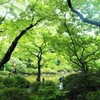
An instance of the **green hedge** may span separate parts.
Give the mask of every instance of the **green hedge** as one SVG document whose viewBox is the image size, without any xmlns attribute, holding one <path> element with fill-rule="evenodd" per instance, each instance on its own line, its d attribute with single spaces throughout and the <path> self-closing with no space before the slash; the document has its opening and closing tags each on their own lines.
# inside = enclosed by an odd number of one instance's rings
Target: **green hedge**
<svg viewBox="0 0 100 100">
<path fill-rule="evenodd" d="M 29 87 L 30 83 L 29 85 L 29 81 L 24 78 L 20 76 L 12 76 L 10 77 L 1 77 L 0 80 L 0 89 L 7 87 L 19 87 L 24 88 Z"/>
<path fill-rule="evenodd" d="M 86 94 L 90 93 L 88 92 L 96 91 L 94 92 L 99 91 L 100 91 L 100 77 L 97 77 L 97 75 L 92 73 L 88 73 L 84 75 L 80 73 L 78 74 L 72 74 L 68 76 L 65 77 L 64 82 L 64 88 L 66 91 L 70 91 L 66 94 L 66 98 L 67 97 L 72 100 L 73 98 L 73 100 L 77 100 L 78 98 L 82 97 L 84 98 L 78 100 L 89 100 L 86 98 Z"/>
<path fill-rule="evenodd" d="M 60 91 L 58 85 L 56 84 L 52 81 L 51 81 L 47 80 L 49 81 L 39 82 L 35 82 L 32 84 L 32 88 L 33 92 L 32 90 L 33 93 L 32 100 L 65 100 L 63 98 L 66 92 L 67 91 Z"/>
<path fill-rule="evenodd" d="M 29 98 L 29 94 L 25 91 L 27 90 L 11 87 L 13 88 L 7 88 L 0 90 L 0 100 L 31 100 Z"/>
<path fill-rule="evenodd" d="M 86 93 L 83 93 L 77 96 L 77 100 L 100 100 L 100 90 L 96 91 L 90 91 Z"/>
</svg>

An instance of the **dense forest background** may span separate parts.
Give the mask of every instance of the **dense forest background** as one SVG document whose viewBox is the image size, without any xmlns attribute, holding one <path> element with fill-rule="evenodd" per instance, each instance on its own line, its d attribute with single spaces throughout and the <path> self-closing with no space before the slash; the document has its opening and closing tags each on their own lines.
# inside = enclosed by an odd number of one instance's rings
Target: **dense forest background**
<svg viewBox="0 0 100 100">
<path fill-rule="evenodd" d="M 0 70 L 1 75 L 4 74 L 9 75 L 9 73 L 11 73 L 15 70 L 15 74 L 28 75 L 37 75 L 36 81 L 41 81 L 41 75 L 51 75 L 56 74 L 54 75 L 62 74 L 67 75 L 65 74 L 80 73 L 84 75 L 85 75 L 90 72 L 95 73 L 100 72 L 100 1 L 98 0 L 90 0 L 92 1 L 86 0 L 0 0 L 0 66 L 1 72 Z M 75 99 L 71 99 L 69 100 L 73 100 Z"/>
<path fill-rule="evenodd" d="M 15 65 L 17 68 L 18 72 L 23 73 L 31 73 L 36 74 L 37 67 L 41 66 L 42 70 L 42 73 L 55 73 L 63 71 L 65 72 L 68 71 L 77 71 L 82 70 L 84 71 L 90 69 L 97 70 L 100 66 L 100 42 L 99 27 L 94 25 L 86 24 L 87 23 L 81 21 L 77 15 L 70 10 L 67 4 L 66 0 L 49 1 L 49 0 L 44 1 L 44 0 L 39 1 L 27 0 L 16 1 L 10 0 L 6 1 L 2 0 L 0 5 L 1 9 L 0 13 L 1 18 L 0 27 L 0 50 L 1 48 L 0 56 L 1 60 L 0 67 L 8 70 L 11 71 Z M 73 1 L 73 6 L 81 12 L 87 19 L 92 20 L 99 22 L 99 3 L 96 1 L 91 1 L 91 3 L 85 2 L 84 0 L 82 1 Z"/>
</svg>

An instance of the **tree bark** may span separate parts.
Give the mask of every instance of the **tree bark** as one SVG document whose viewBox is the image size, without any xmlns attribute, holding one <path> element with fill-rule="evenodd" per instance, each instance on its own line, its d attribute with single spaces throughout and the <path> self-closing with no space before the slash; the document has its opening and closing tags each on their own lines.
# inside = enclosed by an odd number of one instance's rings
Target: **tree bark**
<svg viewBox="0 0 100 100">
<path fill-rule="evenodd" d="M 13 41 L 9 47 L 7 51 L 3 57 L 0 62 L 0 68 L 1 70 L 5 63 L 7 63 L 9 61 L 12 53 L 16 47 L 18 43 L 18 42 L 23 35 L 29 30 L 38 24 L 38 22 L 39 22 L 45 18 L 43 18 L 38 20 L 37 21 L 35 24 L 31 24 L 27 27 L 21 31 L 21 32 Z"/>
<path fill-rule="evenodd" d="M 40 82 L 41 80 L 41 66 L 42 54 L 42 50 L 40 46 L 39 48 L 40 50 L 37 56 L 38 60 L 38 70 L 37 77 L 37 81 Z"/>
<path fill-rule="evenodd" d="M 33 25 L 31 23 L 28 27 L 21 31 L 21 33 L 16 37 L 12 43 L 3 57 L 0 62 L 0 70 L 2 66 L 9 61 L 12 53 L 17 45 L 17 44 L 20 39 L 27 31 L 33 27 Z"/>
<path fill-rule="evenodd" d="M 86 74 L 88 71 L 88 67 L 85 65 L 83 65 L 82 64 L 81 69 L 82 74 Z"/>
<path fill-rule="evenodd" d="M 37 80 L 39 83 L 41 80 L 41 66 L 39 61 L 38 64 L 38 69 Z"/>
<path fill-rule="evenodd" d="M 85 22 L 89 24 L 95 25 L 100 27 L 100 22 L 95 21 L 85 18 L 84 17 L 81 13 L 74 9 L 72 5 L 71 0 L 67 0 L 68 5 L 72 12 L 76 13 L 80 18 L 83 22 Z"/>
</svg>

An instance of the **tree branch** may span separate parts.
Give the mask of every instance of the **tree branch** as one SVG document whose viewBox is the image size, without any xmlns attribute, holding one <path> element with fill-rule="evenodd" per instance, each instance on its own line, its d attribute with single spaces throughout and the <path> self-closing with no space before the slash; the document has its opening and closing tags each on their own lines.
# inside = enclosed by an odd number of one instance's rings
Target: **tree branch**
<svg viewBox="0 0 100 100">
<path fill-rule="evenodd" d="M 82 51 L 80 57 L 80 59 L 82 59 L 85 49 L 86 48 L 82 46 Z"/>
<path fill-rule="evenodd" d="M 43 48 L 41 47 L 45 44 L 46 40 L 44 40 L 40 47 Z"/>
<path fill-rule="evenodd" d="M 31 24 L 20 32 L 20 34 L 16 37 L 15 38 L 11 44 L 3 57 L 0 62 L 0 68 L 2 68 L 4 64 L 10 60 L 11 55 L 18 43 L 18 42 L 23 35 L 29 30 L 35 26 L 41 21 L 45 18 L 40 18 L 42 19 L 37 20 L 37 22 L 33 24 Z"/>
<path fill-rule="evenodd" d="M 37 55 L 31 51 L 30 52 L 29 48 L 26 49 L 33 55 L 37 57 Z"/>
<path fill-rule="evenodd" d="M 74 9 L 72 5 L 71 0 L 67 0 L 68 5 L 72 12 L 76 13 L 78 15 L 82 21 L 90 24 L 95 25 L 100 27 L 100 22 L 95 21 L 85 18 L 84 17 L 81 13 Z"/>
<path fill-rule="evenodd" d="M 45 63 L 53 59 L 50 59 L 52 58 L 48 59 L 44 60 L 45 61 L 41 64 L 43 67 L 44 63 Z"/>
<path fill-rule="evenodd" d="M 77 59 L 80 63 L 80 60 L 77 53 L 75 44 L 70 31 L 67 25 L 66 26 L 66 22 L 65 24 L 67 31 L 66 31 L 69 35 L 72 42 L 72 44 L 74 48 L 74 50 L 71 49 L 77 58 Z"/>
<path fill-rule="evenodd" d="M 82 66 L 78 63 L 72 60 L 70 56 L 70 61 L 79 66 L 80 67 Z"/>
<path fill-rule="evenodd" d="M 5 19 L 7 15 L 7 12 L 1 20 L 0 18 L 0 26 L 2 23 Z"/>
<path fill-rule="evenodd" d="M 48 49 L 42 52 L 43 54 L 51 50 Z"/>
<path fill-rule="evenodd" d="M 85 62 L 86 63 L 90 62 L 91 61 L 100 59 L 100 57 L 95 57 L 97 58 L 92 58 Z"/>
<path fill-rule="evenodd" d="M 89 54 L 84 58 L 85 60 L 89 57 L 95 54 L 95 52 L 96 54 L 98 50 L 99 52 L 99 45 L 98 48 L 93 52 Z"/>
</svg>

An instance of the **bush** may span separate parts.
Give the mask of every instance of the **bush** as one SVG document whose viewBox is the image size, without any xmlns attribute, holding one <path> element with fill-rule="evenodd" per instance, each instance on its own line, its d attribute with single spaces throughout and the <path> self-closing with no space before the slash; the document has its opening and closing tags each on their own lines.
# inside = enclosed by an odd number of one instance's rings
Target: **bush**
<svg viewBox="0 0 100 100">
<path fill-rule="evenodd" d="M 100 78 L 100 69 L 96 72 L 96 76 Z"/>
<path fill-rule="evenodd" d="M 4 66 L 4 70 L 8 71 L 12 71 L 13 68 L 11 64 L 10 63 L 6 63 Z"/>
<path fill-rule="evenodd" d="M 84 75 L 80 73 L 78 74 L 72 74 L 66 77 L 65 76 L 64 83 L 64 89 L 68 91 L 70 91 L 65 95 L 69 97 L 68 98 L 72 100 L 73 98 L 73 100 L 77 100 L 78 97 L 79 99 L 79 96 L 84 97 L 84 94 L 86 94 L 91 91 L 96 91 L 100 90 L 100 77 L 98 77 L 94 74 L 90 73 L 88 73 Z M 84 100 L 86 99 L 82 99 L 80 100 Z"/>
<path fill-rule="evenodd" d="M 22 88 L 28 88 L 29 86 L 29 81 L 26 79 L 20 76 L 16 76 L 13 78 L 15 78 L 17 86 L 21 87 Z"/>
<path fill-rule="evenodd" d="M 25 74 L 25 69 L 27 68 L 22 67 L 18 69 L 18 73 Z"/>
<path fill-rule="evenodd" d="M 5 64 L 4 66 L 5 70 L 10 71 L 12 71 L 14 67 L 15 65 L 16 67 L 17 74 L 18 73 L 23 72 L 23 68 L 24 69 L 27 67 L 25 63 L 19 59 L 17 58 L 11 57 L 10 61 Z"/>
<path fill-rule="evenodd" d="M 27 92 L 25 91 L 27 90 L 16 88 L 12 87 L 14 88 L 7 88 L 0 90 L 0 99 L 3 100 L 29 100 L 29 97 Z"/>
<path fill-rule="evenodd" d="M 65 100 L 63 99 L 62 99 L 65 93 L 64 92 L 66 91 L 60 91 L 58 85 L 57 87 L 57 83 L 56 85 L 53 81 L 45 81 L 43 82 L 39 83 L 41 82 L 36 82 L 32 85 L 33 89 L 33 93 L 36 95 L 33 95 L 32 100 Z"/>
<path fill-rule="evenodd" d="M 87 93 L 83 93 L 77 96 L 77 100 L 100 100 L 100 91 L 90 91 Z"/>
<path fill-rule="evenodd" d="M 0 75 L 4 76 L 8 76 L 9 75 L 9 71 L 0 71 Z"/>
<path fill-rule="evenodd" d="M 0 78 L 0 87 L 1 89 L 7 87 L 19 87 L 24 88 L 29 87 L 29 81 L 24 78 L 20 76 L 16 76 L 12 77 L 4 77 Z"/>
<path fill-rule="evenodd" d="M 15 79 L 11 77 L 12 78 L 8 77 L 4 77 L 3 79 L 2 77 L 2 83 L 4 87 L 2 88 L 7 87 L 12 87 L 16 85 Z"/>
<path fill-rule="evenodd" d="M 56 91 L 57 87 L 55 83 L 51 81 L 47 81 L 43 82 L 35 82 L 32 84 L 33 90 L 34 93 L 38 94 L 38 95 L 34 97 L 33 95 L 34 99 L 34 100 L 46 100 L 44 99 L 49 100 L 55 100 L 56 96 L 54 93 Z M 45 97 L 46 96 L 48 97 Z M 41 98 L 42 99 L 40 99 L 40 98 Z"/>
<path fill-rule="evenodd" d="M 97 92 L 91 91 L 93 92 L 88 92 L 86 95 L 86 100 L 100 100 L 100 91 L 95 91 Z"/>
<path fill-rule="evenodd" d="M 32 93 L 33 92 L 38 92 L 38 90 L 40 86 L 41 83 L 39 82 L 35 82 L 31 84 Z"/>
<path fill-rule="evenodd" d="M 43 85 L 42 83 L 41 85 L 38 92 L 40 95 L 44 95 L 42 98 L 42 100 L 44 100 L 45 98 L 45 95 L 48 97 L 45 99 L 49 100 L 55 100 L 56 98 L 55 92 L 57 88 L 57 87 L 54 82 L 50 81 L 45 81 Z"/>
<path fill-rule="evenodd" d="M 50 86 L 56 86 L 56 85 L 53 81 L 49 80 L 42 82 L 41 86 L 43 87 Z"/>
<path fill-rule="evenodd" d="M 52 81 L 48 81 L 50 80 L 46 81 L 43 83 L 41 85 L 38 92 L 40 95 L 44 95 L 42 96 L 44 97 L 40 96 L 43 98 L 40 100 L 44 100 L 45 98 L 45 94 L 47 96 L 46 99 L 47 100 L 64 100 L 65 93 L 68 91 L 60 91 L 58 85 L 56 84 Z"/>
</svg>

